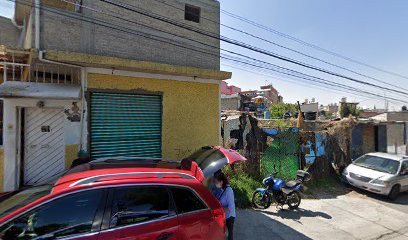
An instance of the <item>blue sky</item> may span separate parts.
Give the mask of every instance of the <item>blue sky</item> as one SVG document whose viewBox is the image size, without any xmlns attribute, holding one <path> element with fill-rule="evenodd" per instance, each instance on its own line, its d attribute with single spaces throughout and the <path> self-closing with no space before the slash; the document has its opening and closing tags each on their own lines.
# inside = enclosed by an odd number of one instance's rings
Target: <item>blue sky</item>
<svg viewBox="0 0 408 240">
<path fill-rule="evenodd" d="M 221 8 L 305 41 L 346 56 L 381 68 L 408 76 L 408 31 L 406 27 L 408 20 L 408 0 L 395 0 L 391 1 L 381 0 L 260 0 L 253 1 L 245 0 L 221 0 Z M 261 75 L 236 69 L 242 67 L 226 61 L 222 61 L 221 69 L 233 72 L 233 77 L 228 82 L 244 89 L 256 89 L 267 82 L 273 84 L 283 96 L 285 102 L 302 101 L 306 98 L 310 99 L 314 97 L 323 104 L 338 102 L 342 96 L 346 96 L 349 100 L 361 102 L 362 106 L 382 108 L 385 102 L 382 98 L 372 99 L 343 92 L 336 92 L 332 90 L 319 87 L 305 81 L 290 79 L 280 76 Z M 222 14 L 220 19 L 223 24 L 237 28 L 262 37 L 269 40 L 330 62 L 408 89 L 408 80 L 367 68 L 315 50 Z M 384 84 L 332 67 L 316 61 L 227 29 L 221 28 L 224 36 L 246 42 L 252 45 L 289 57 L 362 80 L 380 85 Z M 265 61 L 323 78 L 363 89 L 381 95 L 397 98 L 403 98 L 399 95 L 355 84 L 346 80 L 312 71 L 259 54 L 223 43 L 222 47 L 231 50 Z M 5 0 L 0 0 L 0 15 L 12 17 L 13 13 L 13 4 Z M 390 110 L 399 109 L 402 104 L 390 102 Z"/>
<path fill-rule="evenodd" d="M 408 1 L 402 0 L 387 1 L 383 0 L 306 0 L 259 0 L 255 1 L 241 0 L 221 0 L 221 8 L 302 40 L 349 57 L 381 68 L 408 76 L 408 31 L 406 27 L 408 20 Z M 384 107 L 384 100 L 380 99 L 370 100 L 364 97 L 355 96 L 347 93 L 335 93 L 328 90 L 317 89 L 312 84 L 304 82 L 298 83 L 289 82 L 276 78 L 256 75 L 222 65 L 222 69 L 233 71 L 233 78 L 229 82 L 245 89 L 255 89 L 266 81 L 271 82 L 283 96 L 285 101 L 292 102 L 314 97 L 319 101 L 323 103 L 337 102 L 342 96 L 346 96 L 349 100 L 358 101 L 364 106 L 373 107 L 375 104 L 377 108 Z M 408 80 L 379 72 L 309 48 L 266 31 L 254 27 L 222 14 L 221 22 L 227 25 L 236 27 L 263 37 L 275 42 L 308 54 L 368 75 L 404 88 L 408 88 Z M 324 64 L 307 58 L 275 47 L 258 40 L 250 39 L 241 34 L 222 28 L 222 34 L 232 38 L 244 40 L 254 45 L 295 59 L 313 64 L 359 79 L 377 84 L 382 84 Z M 272 58 L 259 55 L 251 54 L 257 58 L 327 79 L 364 89 L 384 96 L 384 91 L 369 88 L 313 71 L 309 71 L 291 64 L 286 64 Z M 400 95 L 386 92 L 386 96 L 401 99 Z M 390 110 L 399 108 L 401 104 L 390 103 Z M 222 47 L 228 47 L 224 43 Z"/>
</svg>

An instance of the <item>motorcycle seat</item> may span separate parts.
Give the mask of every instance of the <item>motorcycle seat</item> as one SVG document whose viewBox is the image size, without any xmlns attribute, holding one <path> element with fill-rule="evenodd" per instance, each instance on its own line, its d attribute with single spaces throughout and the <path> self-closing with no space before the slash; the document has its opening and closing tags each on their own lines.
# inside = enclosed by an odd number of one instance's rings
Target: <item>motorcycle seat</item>
<svg viewBox="0 0 408 240">
<path fill-rule="evenodd" d="M 296 181 L 292 180 L 294 181 L 290 181 L 286 183 L 286 187 L 291 188 L 292 188 L 298 185 L 299 183 L 300 182 Z"/>
<path fill-rule="evenodd" d="M 281 189 L 283 193 L 288 195 L 289 194 L 294 191 L 294 190 L 287 188 L 285 188 L 285 187 Z"/>
</svg>

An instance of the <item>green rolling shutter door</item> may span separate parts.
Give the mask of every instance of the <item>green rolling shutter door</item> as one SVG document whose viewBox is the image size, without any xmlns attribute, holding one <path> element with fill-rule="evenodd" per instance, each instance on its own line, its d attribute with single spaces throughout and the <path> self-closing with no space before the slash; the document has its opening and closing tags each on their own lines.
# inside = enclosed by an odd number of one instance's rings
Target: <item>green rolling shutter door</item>
<svg viewBox="0 0 408 240">
<path fill-rule="evenodd" d="M 90 122 L 91 137 L 90 138 L 90 151 L 92 159 L 111 157 L 134 157 L 161 158 L 161 137 L 162 115 L 162 97 L 158 95 L 144 95 L 130 94 L 108 93 L 99 93 L 95 92 L 91 93 Z"/>
</svg>

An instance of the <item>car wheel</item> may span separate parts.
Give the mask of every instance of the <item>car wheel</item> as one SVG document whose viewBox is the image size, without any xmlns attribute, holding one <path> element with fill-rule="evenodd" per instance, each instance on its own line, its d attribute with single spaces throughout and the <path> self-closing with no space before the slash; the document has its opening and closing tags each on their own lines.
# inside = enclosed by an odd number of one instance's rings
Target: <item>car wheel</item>
<svg viewBox="0 0 408 240">
<path fill-rule="evenodd" d="M 400 186 L 398 185 L 394 185 L 396 186 L 393 186 L 388 196 L 388 198 L 392 200 L 396 200 L 400 192 Z"/>
</svg>

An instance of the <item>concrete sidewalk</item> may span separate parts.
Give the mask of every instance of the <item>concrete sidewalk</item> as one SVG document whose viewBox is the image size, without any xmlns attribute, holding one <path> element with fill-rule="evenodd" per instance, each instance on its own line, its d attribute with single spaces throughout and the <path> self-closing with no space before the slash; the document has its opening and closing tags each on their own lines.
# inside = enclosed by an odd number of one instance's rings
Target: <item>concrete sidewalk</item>
<svg viewBox="0 0 408 240">
<path fill-rule="evenodd" d="M 294 211 L 285 209 L 280 211 L 273 205 L 267 210 L 254 210 L 250 209 L 237 211 L 237 215 L 235 227 L 235 239 L 241 240 L 246 239 L 286 239 L 290 240 L 319 239 L 354 240 L 352 239 L 367 240 L 375 239 L 382 240 L 392 239 L 399 240 L 408 239 L 408 214 L 389 207 L 354 192 L 336 197 L 327 196 L 323 199 L 317 200 L 303 200 L 299 209 Z"/>
</svg>

